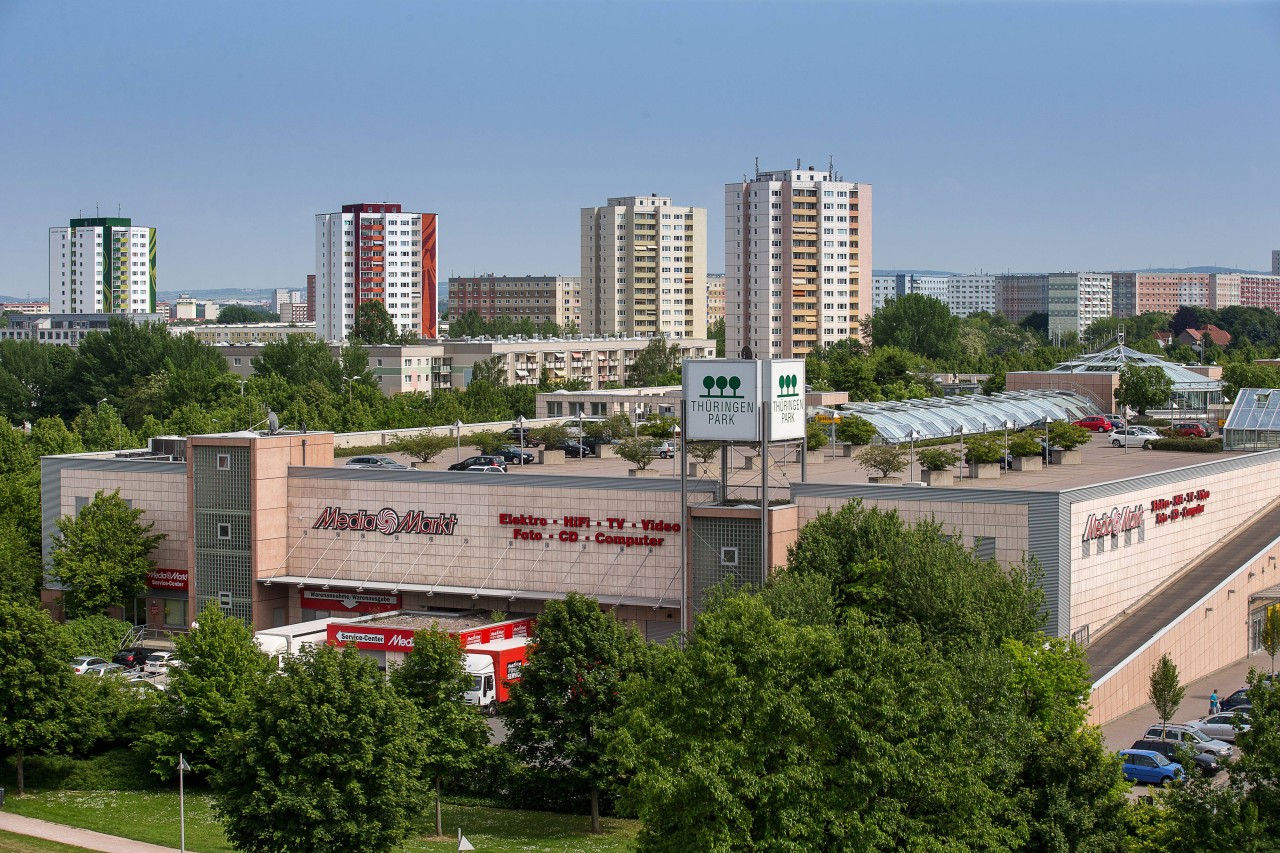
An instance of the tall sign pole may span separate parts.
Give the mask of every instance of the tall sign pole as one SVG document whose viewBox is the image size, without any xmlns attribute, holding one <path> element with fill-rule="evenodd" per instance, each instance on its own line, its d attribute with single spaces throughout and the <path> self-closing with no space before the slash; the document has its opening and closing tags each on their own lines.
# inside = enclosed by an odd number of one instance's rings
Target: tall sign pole
<svg viewBox="0 0 1280 853">
<path fill-rule="evenodd" d="M 768 465 L 770 453 L 770 404 L 762 401 L 761 408 L 761 442 L 760 446 L 761 472 L 761 556 L 762 572 L 760 581 L 761 587 L 767 582 L 769 570 L 769 504 L 768 481 Z"/>
<path fill-rule="evenodd" d="M 689 531 L 691 527 L 687 494 L 687 475 L 688 471 L 687 458 L 687 415 L 688 401 L 682 394 L 680 422 L 681 434 L 679 455 L 680 475 L 680 505 L 682 529 L 683 533 L 680 544 L 680 581 L 681 585 L 680 628 L 682 635 L 682 643 L 686 641 L 690 630 L 690 604 L 692 596 L 688 576 L 689 557 L 688 552 L 692 539 Z"/>
</svg>

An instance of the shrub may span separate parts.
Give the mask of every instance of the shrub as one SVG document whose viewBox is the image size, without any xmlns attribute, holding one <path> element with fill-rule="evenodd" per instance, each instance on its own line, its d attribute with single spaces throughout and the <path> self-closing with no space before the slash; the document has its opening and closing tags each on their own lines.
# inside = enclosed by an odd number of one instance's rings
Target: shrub
<svg viewBox="0 0 1280 853">
<path fill-rule="evenodd" d="M 455 446 L 455 439 L 449 435 L 428 433 L 423 433 L 418 435 L 398 437 L 386 448 L 381 449 L 404 453 L 423 463 L 429 462 L 437 455 L 445 450 Z"/>
<path fill-rule="evenodd" d="M 69 620 L 59 626 L 73 655 L 95 655 L 109 660 L 121 647 L 132 626 L 127 622 L 102 615 L 91 615 Z"/>
<path fill-rule="evenodd" d="M 919 451 L 918 456 L 921 466 L 927 471 L 941 471 L 946 470 L 958 463 L 960 456 L 955 450 L 937 447 L 934 447 Z"/>
<path fill-rule="evenodd" d="M 698 441 L 687 443 L 687 453 L 703 464 L 709 463 L 720 451 L 721 443 L 713 441 Z"/>
<path fill-rule="evenodd" d="M 809 422 L 806 426 L 805 438 L 806 446 L 806 450 L 815 451 L 826 447 L 829 442 L 828 435 L 828 428 L 823 424 L 816 422 Z"/>
<path fill-rule="evenodd" d="M 555 445 L 562 444 L 570 439 L 570 434 L 568 428 L 561 424 L 552 424 L 531 430 L 530 433 L 535 439 L 542 442 L 545 446 L 549 448 Z"/>
<path fill-rule="evenodd" d="M 857 454 L 857 460 L 863 467 L 878 471 L 881 477 L 888 477 L 906 469 L 908 462 L 906 451 L 899 446 L 883 444 L 867 446 Z"/>
<path fill-rule="evenodd" d="M 1190 452 L 1214 453 L 1223 451 L 1223 443 L 1221 438 L 1209 439 L 1203 439 L 1192 437 L 1185 438 L 1162 438 L 1151 442 L 1150 449 L 1159 450 Z"/>
<path fill-rule="evenodd" d="M 1023 431 L 1011 436 L 1009 443 L 1009 453 L 1015 457 L 1031 457 L 1043 455 L 1043 448 L 1040 442 L 1040 435 L 1032 431 Z"/>
<path fill-rule="evenodd" d="M 474 433 L 465 437 L 465 442 L 477 448 L 481 454 L 492 455 L 496 453 L 503 447 L 511 443 L 510 437 L 502 433 L 487 430 Z"/>
<path fill-rule="evenodd" d="M 1149 426 L 1154 428 L 1171 426 L 1171 420 L 1142 415 L 1137 415 L 1127 421 L 1131 425 L 1140 425 Z"/>
<path fill-rule="evenodd" d="M 1071 450 L 1088 443 L 1092 437 L 1090 432 L 1084 428 L 1067 421 L 1054 421 L 1049 428 L 1049 441 L 1051 446 L 1065 450 Z"/>
<path fill-rule="evenodd" d="M 365 446 L 334 447 L 333 453 L 336 458 L 341 458 L 362 455 L 382 454 L 388 450 L 388 447 L 383 445 L 369 445 Z"/>
<path fill-rule="evenodd" d="M 616 455 L 635 465 L 637 469 L 642 470 L 646 469 L 656 455 L 657 439 L 643 437 L 637 438 L 625 439 L 616 446 Z"/>
<path fill-rule="evenodd" d="M 860 446 L 869 444 L 877 433 L 876 428 L 869 421 L 856 415 L 846 414 L 839 421 L 836 428 L 836 439 L 841 442 Z"/>
<path fill-rule="evenodd" d="M 1004 446 L 1002 437 L 989 433 L 971 436 L 965 439 L 965 461 L 969 464 L 984 464 L 1000 462 L 1004 456 Z"/>
</svg>

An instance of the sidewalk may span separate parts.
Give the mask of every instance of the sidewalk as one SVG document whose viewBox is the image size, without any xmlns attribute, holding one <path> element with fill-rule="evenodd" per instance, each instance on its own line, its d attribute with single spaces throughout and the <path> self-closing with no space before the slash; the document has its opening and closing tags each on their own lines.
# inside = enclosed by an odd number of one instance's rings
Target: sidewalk
<svg viewBox="0 0 1280 853">
<path fill-rule="evenodd" d="M 1270 671 L 1270 659 L 1265 653 L 1259 652 L 1188 685 L 1184 698 L 1170 724 L 1181 723 L 1208 715 L 1210 694 L 1215 690 L 1221 698 L 1246 685 L 1246 676 L 1251 666 L 1263 671 Z M 1114 751 L 1128 748 L 1145 733 L 1149 726 L 1160 723 L 1152 705 L 1147 704 L 1101 726 L 1107 747 Z"/>
<path fill-rule="evenodd" d="M 164 847 L 17 815 L 0 810 L 0 829 L 15 833 L 62 843 L 104 853 L 177 853 L 178 848 Z"/>
</svg>

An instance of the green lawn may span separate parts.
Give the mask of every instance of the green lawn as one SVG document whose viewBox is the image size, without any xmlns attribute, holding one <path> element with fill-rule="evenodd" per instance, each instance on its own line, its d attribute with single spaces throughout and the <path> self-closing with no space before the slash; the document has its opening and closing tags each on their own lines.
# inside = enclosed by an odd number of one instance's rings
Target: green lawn
<svg viewBox="0 0 1280 853">
<path fill-rule="evenodd" d="M 458 825 L 478 850 L 495 853 L 562 853 L 582 851 L 589 853 L 619 853 L 630 850 L 641 825 L 634 821 L 605 819 L 603 836 L 591 837 L 589 817 L 455 805 L 446 804 L 444 814 L 447 840 L 429 841 L 433 815 L 423 815 L 423 834 L 403 845 L 404 852 L 455 850 Z M 5 809 L 14 813 L 161 845 L 178 846 L 178 798 L 176 793 L 46 791 L 7 799 Z M 213 815 L 209 794 L 189 794 L 186 799 L 186 848 L 195 853 L 229 853 L 231 849 Z M 31 851 L 72 849 L 56 846 L 30 847 Z"/>
<path fill-rule="evenodd" d="M 86 848 L 76 847 L 8 832 L 0 831 L 0 849 L 8 853 L 90 853 Z"/>
</svg>

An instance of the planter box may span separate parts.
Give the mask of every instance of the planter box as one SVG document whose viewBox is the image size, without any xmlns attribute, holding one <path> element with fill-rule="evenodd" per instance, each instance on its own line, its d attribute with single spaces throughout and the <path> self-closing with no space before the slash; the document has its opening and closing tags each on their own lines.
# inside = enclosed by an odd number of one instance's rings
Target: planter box
<svg viewBox="0 0 1280 853">
<path fill-rule="evenodd" d="M 997 462 L 993 463 L 971 463 L 968 465 L 969 477 L 976 479 L 998 479 L 1000 476 L 1000 464 Z"/>
<path fill-rule="evenodd" d="M 565 465 L 565 452 L 558 450 L 542 450 L 538 452 L 538 463 L 545 465 Z"/>
<path fill-rule="evenodd" d="M 955 473 L 951 468 L 946 470 L 936 471 L 924 470 L 921 472 L 922 480 L 930 486 L 951 486 L 955 484 L 957 478 Z"/>
<path fill-rule="evenodd" d="M 1051 450 L 1051 457 L 1052 464 L 1069 465 L 1077 465 L 1081 464 L 1081 454 L 1079 450 Z"/>
<path fill-rule="evenodd" d="M 896 476 L 879 477 L 875 476 L 871 476 L 868 478 L 870 483 L 877 484 L 902 484 L 902 476 Z"/>
<path fill-rule="evenodd" d="M 753 456 L 744 456 L 741 468 L 743 470 L 753 470 L 756 466 L 756 461 L 757 457 Z"/>
<path fill-rule="evenodd" d="M 842 458 L 850 458 L 853 456 L 856 449 L 855 445 L 849 444 L 842 444 L 840 449 Z"/>
<path fill-rule="evenodd" d="M 608 459 L 621 458 L 617 456 L 617 445 L 611 444 L 601 444 L 596 447 L 596 453 L 599 458 L 604 459 Z"/>
<path fill-rule="evenodd" d="M 650 468 L 642 469 L 633 469 L 628 470 L 628 476 L 633 477 L 659 477 L 660 473 L 658 470 Z"/>
<path fill-rule="evenodd" d="M 1013 471 L 1019 472 L 1028 471 L 1038 471 L 1043 469 L 1043 460 L 1041 456 L 1020 457 L 1013 457 L 1011 466 Z"/>
<path fill-rule="evenodd" d="M 821 451 L 809 451 L 806 455 L 806 465 L 810 466 L 823 463 L 827 456 Z"/>
</svg>

